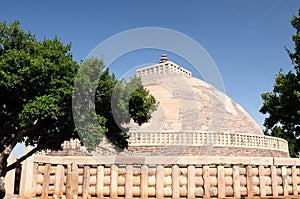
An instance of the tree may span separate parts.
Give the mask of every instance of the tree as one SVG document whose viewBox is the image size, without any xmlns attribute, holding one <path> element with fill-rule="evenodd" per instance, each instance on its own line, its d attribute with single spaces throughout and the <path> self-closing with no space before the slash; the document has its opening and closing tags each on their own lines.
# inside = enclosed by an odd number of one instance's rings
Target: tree
<svg viewBox="0 0 300 199">
<path fill-rule="evenodd" d="M 7 171 L 11 169 L 38 150 L 47 149 L 56 149 L 60 147 L 63 140 L 70 139 L 70 137 L 75 136 L 74 127 L 72 116 L 72 95 L 73 83 L 79 66 L 72 58 L 70 51 L 70 45 L 63 45 L 61 41 L 56 36 L 53 40 L 45 39 L 40 42 L 36 40 L 35 36 L 30 33 L 26 33 L 20 29 L 18 20 L 9 26 L 4 22 L 0 24 L 0 122 L 0 136 L 1 140 L 0 149 L 0 174 L 1 178 L 0 189 L 0 197 L 3 198 L 5 193 L 2 177 L 6 175 Z M 30 145 L 37 146 L 27 155 L 22 157 L 15 163 L 11 165 L 7 166 L 7 160 L 13 148 L 20 142 L 25 142 L 26 145 Z"/>
<path fill-rule="evenodd" d="M 74 109 L 75 109 L 75 117 L 79 124 L 77 128 L 82 128 L 80 132 L 80 136 L 88 150 L 92 150 L 99 145 L 98 144 L 104 133 L 106 136 L 113 144 L 122 149 L 126 148 L 128 145 L 128 134 L 126 133 L 128 129 L 125 124 L 129 123 L 131 119 L 140 125 L 149 121 L 152 112 L 156 109 L 157 103 L 155 99 L 143 86 L 140 78 L 136 77 L 127 82 L 124 80 L 117 80 L 114 74 L 110 74 L 109 69 L 105 69 L 105 65 L 103 61 L 96 58 L 91 58 L 85 60 L 81 65 L 81 71 L 77 78 L 77 83 L 75 85 L 76 98 L 77 98 Z M 96 118 L 101 122 L 95 123 Z M 104 132 L 100 135 L 99 131 Z M 92 102 L 94 98 L 96 102 Z M 87 112 L 84 110 L 90 110 Z"/>
<path fill-rule="evenodd" d="M 293 15 L 291 22 L 292 26 L 296 29 L 296 33 L 292 37 L 295 46 L 294 48 L 294 52 L 289 51 L 291 50 L 286 49 L 289 56 L 293 65 L 293 70 L 291 70 L 286 74 L 281 70 L 275 79 L 274 87 L 272 92 L 263 93 L 262 96 L 263 101 L 263 105 L 260 110 L 263 114 L 268 114 L 268 116 L 265 120 L 264 125 L 266 128 L 270 130 L 268 134 L 279 137 L 283 138 L 289 141 L 289 152 L 292 157 L 298 157 L 300 150 L 300 137 L 299 139 L 300 131 L 300 17 L 299 19 L 300 12 L 300 8 L 299 10 L 298 17 Z"/>
<path fill-rule="evenodd" d="M 5 22 L 0 23 L 0 137 L 0 151 L 1 155 L 0 160 L 0 198 L 3 198 L 5 194 L 4 184 L 3 180 L 7 172 L 17 166 L 24 160 L 39 150 L 48 149 L 60 149 L 62 142 L 78 135 L 74 122 L 72 104 L 74 83 L 77 78 L 77 74 L 80 69 L 78 63 L 73 60 L 70 50 L 71 46 L 62 44 L 58 36 L 51 40 L 47 39 L 39 42 L 30 32 L 26 33 L 20 29 L 18 20 L 8 26 Z M 93 61 L 99 66 L 98 70 L 92 71 L 87 70 L 87 72 L 101 73 L 104 80 L 92 79 L 91 83 L 98 85 L 97 94 L 91 94 L 91 96 L 97 96 L 96 104 L 104 100 L 101 95 L 105 93 L 107 103 L 103 103 L 104 108 L 109 113 L 110 104 L 108 103 L 112 93 L 111 90 L 115 84 L 126 85 L 114 79 L 114 75 L 110 75 L 108 70 L 103 72 L 104 66 L 103 61 L 94 59 L 84 62 L 88 67 Z M 113 130 L 113 125 L 108 125 L 112 118 L 101 112 L 97 112 L 96 116 L 98 124 L 95 128 L 92 126 L 82 126 L 89 132 L 94 132 L 89 136 L 101 137 L 104 132 L 108 133 Z M 7 160 L 14 147 L 20 142 L 24 142 L 27 145 L 33 145 L 35 148 L 12 164 L 7 166 Z M 132 116 L 136 121 L 146 122 L 151 114 L 152 106 L 156 102 L 148 93 L 142 97 L 146 102 L 148 98 L 152 100 L 149 109 L 142 111 L 145 115 L 135 115 L 131 110 Z M 125 143 L 119 146 L 126 147 L 126 140 L 127 136 L 119 136 L 126 133 L 122 131 L 117 134 L 120 142 Z M 80 121 L 84 121 L 90 118 L 83 115 Z M 143 87 L 137 92 L 146 92 Z M 82 106 L 78 108 L 94 108 Z M 143 108 L 143 103 L 141 103 L 139 108 Z M 137 113 L 140 112 L 138 107 Z M 94 105 L 97 107 L 101 105 Z"/>
<path fill-rule="evenodd" d="M 157 103 L 155 99 L 143 86 L 140 78 L 136 77 L 132 78 L 130 81 L 126 82 L 123 80 L 116 82 L 114 74 L 110 77 L 108 68 L 101 77 L 101 79 L 99 82 L 96 94 L 96 110 L 97 114 L 102 115 L 107 119 L 106 126 L 108 130 L 106 134 L 110 141 L 120 148 L 123 149 L 128 146 L 127 138 L 128 140 L 128 133 L 127 135 L 128 128 L 124 125 L 129 123 L 131 119 L 136 123 L 140 125 L 149 121 L 151 117 L 151 114 L 155 109 L 156 111 Z M 107 82 L 104 84 L 112 86 L 108 89 L 104 89 L 102 81 Z M 105 97 L 101 97 L 101 96 L 109 95 Z M 108 109 L 102 107 L 110 107 Z M 112 93 L 107 93 L 108 90 Z"/>
</svg>

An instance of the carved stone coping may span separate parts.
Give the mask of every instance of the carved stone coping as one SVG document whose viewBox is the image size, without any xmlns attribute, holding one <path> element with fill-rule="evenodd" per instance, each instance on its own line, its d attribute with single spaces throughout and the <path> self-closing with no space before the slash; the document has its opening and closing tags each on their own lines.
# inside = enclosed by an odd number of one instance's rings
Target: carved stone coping
<svg viewBox="0 0 300 199">
<path fill-rule="evenodd" d="M 240 157 L 218 156 L 159 156 L 121 156 L 112 156 L 90 157 L 74 157 L 70 156 L 66 157 L 62 157 L 39 155 L 35 155 L 33 158 L 33 162 L 44 164 L 55 164 L 66 165 L 74 163 L 78 165 L 115 165 L 113 164 L 120 165 L 134 164 L 143 165 L 176 165 L 174 164 L 183 165 L 214 165 L 212 164 L 221 165 L 268 165 L 291 166 L 300 166 L 300 159 L 294 158 L 284 158 L 262 157 Z"/>
</svg>

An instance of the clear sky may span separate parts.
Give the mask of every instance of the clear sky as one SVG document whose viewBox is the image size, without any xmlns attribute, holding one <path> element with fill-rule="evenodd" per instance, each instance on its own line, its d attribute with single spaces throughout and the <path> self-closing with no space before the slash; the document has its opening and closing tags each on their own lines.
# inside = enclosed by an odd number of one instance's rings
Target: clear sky
<svg viewBox="0 0 300 199">
<path fill-rule="evenodd" d="M 123 1 L 110 0 L 65 1 L 54 0 L 50 1 L 41 1 L 33 0 L 27 1 L 6 0 L 1 1 L 0 21 L 6 21 L 10 24 L 14 20 L 19 20 L 24 31 L 31 31 L 38 39 L 51 38 L 57 35 L 66 44 L 71 42 L 74 59 L 79 62 L 85 58 L 93 48 L 106 39 L 113 35 L 133 28 L 150 27 L 161 27 L 178 31 L 196 40 L 209 54 L 216 64 L 223 79 L 226 93 L 234 100 L 246 109 L 259 125 L 263 126 L 264 116 L 257 111 L 262 106 L 261 93 L 272 90 L 275 76 L 281 68 L 285 71 L 291 70 L 291 63 L 284 48 L 293 49 L 293 44 L 291 36 L 295 31 L 290 24 L 290 20 L 293 14 L 297 14 L 300 7 L 300 1 L 274 0 L 228 0 L 186 1 L 170 0 L 160 1 L 156 0 L 148 1 L 133 0 Z M 145 50 L 141 52 L 130 53 L 119 59 L 117 63 L 128 68 L 147 63 L 153 63 L 159 60 L 161 51 L 155 50 Z M 168 58 L 184 66 L 185 62 L 175 55 L 169 54 Z M 121 76 L 124 71 L 115 69 L 115 73 Z"/>
</svg>

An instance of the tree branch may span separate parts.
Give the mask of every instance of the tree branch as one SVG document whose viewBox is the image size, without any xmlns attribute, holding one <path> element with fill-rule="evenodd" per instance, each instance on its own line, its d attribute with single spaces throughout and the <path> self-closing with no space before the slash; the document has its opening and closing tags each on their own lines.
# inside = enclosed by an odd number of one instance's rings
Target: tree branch
<svg viewBox="0 0 300 199">
<path fill-rule="evenodd" d="M 13 163 L 6 167 L 5 171 L 7 172 L 11 170 L 16 168 L 18 166 L 25 160 L 32 155 L 38 151 L 45 148 L 55 142 L 57 142 L 57 140 L 56 136 L 48 140 L 48 142 L 43 144 L 39 144 L 38 146 L 34 148 L 26 154 L 22 156 L 22 157 L 18 159 Z"/>
<path fill-rule="evenodd" d="M 30 151 L 26 154 L 22 156 L 22 157 L 18 159 L 13 163 L 8 166 L 7 165 L 6 172 L 7 172 L 11 170 L 16 168 L 18 166 L 25 160 L 29 157 L 33 155 L 35 153 L 41 149 L 41 147 L 36 147 Z"/>
<path fill-rule="evenodd" d="M 20 141 L 23 136 L 25 136 L 25 134 L 39 129 L 37 128 L 39 127 L 37 124 L 32 127 L 25 129 L 23 129 L 17 132 L 16 134 L 12 139 L 13 141 L 12 142 L 15 146 L 19 141 L 20 143 Z"/>
</svg>

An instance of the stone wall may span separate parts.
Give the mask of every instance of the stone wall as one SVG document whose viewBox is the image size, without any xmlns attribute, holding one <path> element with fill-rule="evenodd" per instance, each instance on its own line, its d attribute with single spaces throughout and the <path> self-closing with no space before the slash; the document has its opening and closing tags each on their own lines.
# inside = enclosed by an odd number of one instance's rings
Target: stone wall
<svg viewBox="0 0 300 199">
<path fill-rule="evenodd" d="M 87 157 L 60 157 L 40 155 L 36 155 L 26 160 L 23 164 L 20 187 L 22 197 L 40 197 L 45 198 L 49 197 L 58 198 L 64 197 L 68 199 L 80 197 L 85 198 L 95 197 L 99 198 L 108 197 L 113 198 L 120 197 L 131 198 L 135 197 L 140 198 L 205 198 L 216 197 L 220 198 L 263 197 L 284 197 L 297 196 L 300 191 L 300 160 L 288 158 L 238 157 L 212 156 L 203 157 L 199 156 L 184 156 L 180 157 L 172 156 L 151 156 L 153 157 L 117 156 Z"/>
</svg>

